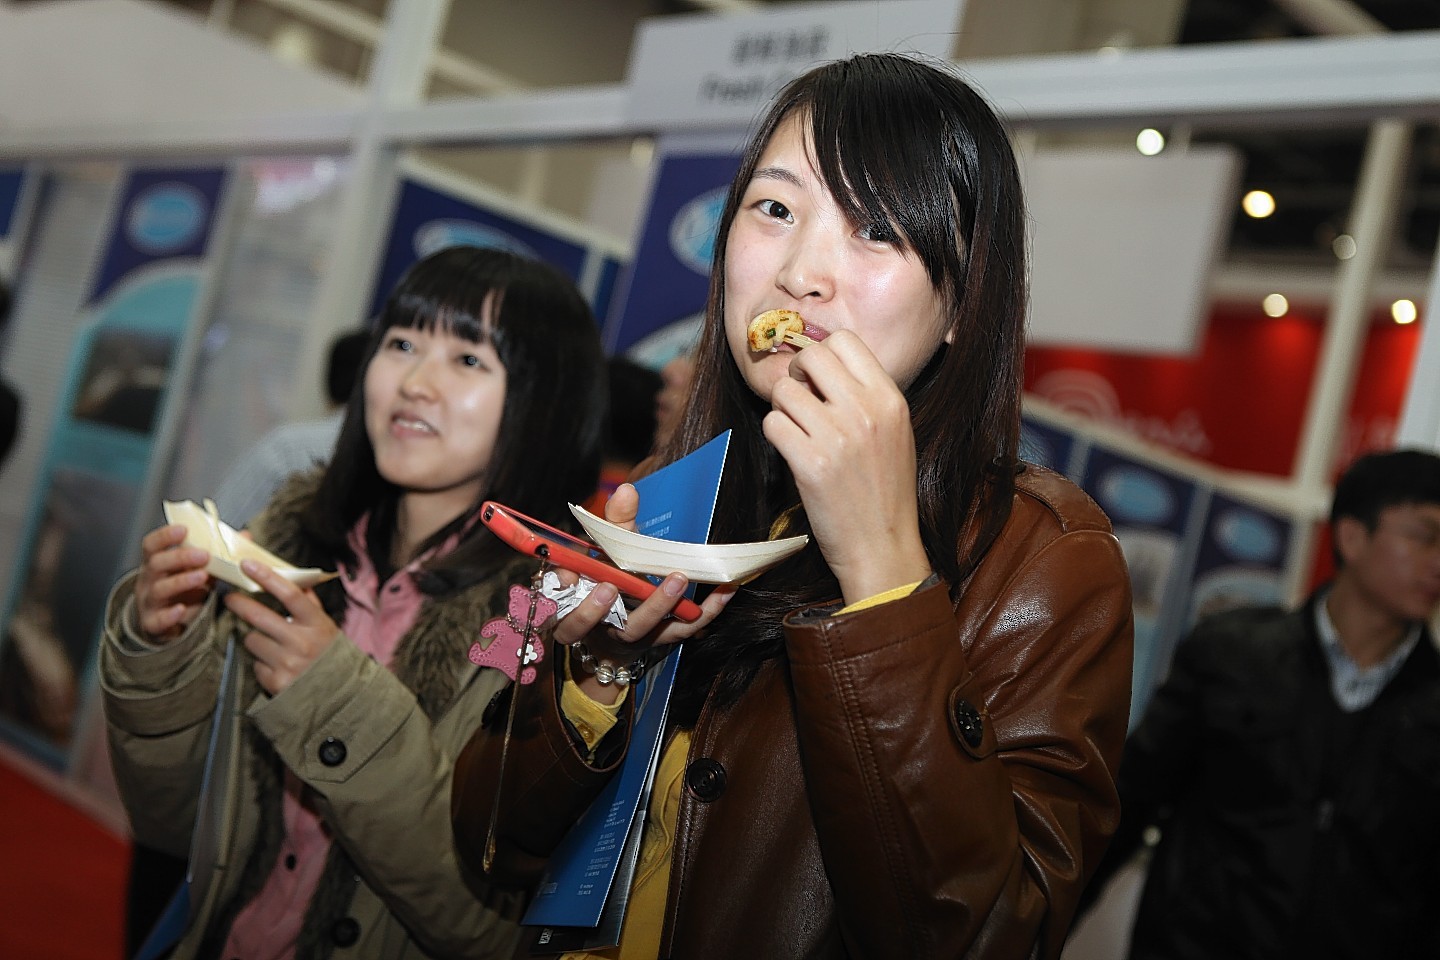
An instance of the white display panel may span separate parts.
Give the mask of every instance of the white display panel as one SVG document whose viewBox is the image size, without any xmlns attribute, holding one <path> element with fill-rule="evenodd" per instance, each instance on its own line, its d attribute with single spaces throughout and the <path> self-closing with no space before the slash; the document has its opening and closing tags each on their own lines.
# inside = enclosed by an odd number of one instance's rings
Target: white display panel
<svg viewBox="0 0 1440 960">
<path fill-rule="evenodd" d="M 1082 346 L 1125 352 L 1180 354 L 1192 353 L 1207 310 L 1207 284 L 1229 228 L 1240 165 L 1238 156 L 1231 148 L 1215 145 L 1147 158 L 1135 151 L 1069 150 L 1038 153 L 1023 162 L 1032 231 L 1032 296 L 1028 339 L 1036 344 Z"/>
</svg>

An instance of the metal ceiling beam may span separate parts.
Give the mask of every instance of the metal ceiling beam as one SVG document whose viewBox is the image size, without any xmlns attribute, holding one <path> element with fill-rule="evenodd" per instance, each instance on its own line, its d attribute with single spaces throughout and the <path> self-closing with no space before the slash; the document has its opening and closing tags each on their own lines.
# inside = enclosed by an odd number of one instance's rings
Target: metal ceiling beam
<svg viewBox="0 0 1440 960">
<path fill-rule="evenodd" d="M 1081 54 L 971 61 L 959 65 L 1013 125 L 1060 128 L 1186 123 L 1215 129 L 1348 122 L 1362 125 L 1380 117 L 1440 118 L 1440 30 L 1378 36 L 1309 39 L 1144 50 L 1108 56 Z M 102 126 L 0 129 L 0 158 L 204 154 L 223 155 L 347 149 L 358 123 L 358 110 L 338 110 L 331 113 L 212 118 L 199 123 Z M 389 140 L 414 144 L 543 142 L 642 135 L 658 132 L 628 117 L 629 90 L 622 83 L 430 102 L 386 112 L 379 132 Z"/>
<path fill-rule="evenodd" d="M 1319 35 L 1357 35 L 1388 32 L 1385 25 L 1349 0 L 1270 0 L 1273 4 L 1292 17 L 1297 23 Z"/>
<path fill-rule="evenodd" d="M 1108 56 L 1077 54 L 961 64 L 1011 122 L 1040 125 L 1186 122 L 1231 127 L 1321 123 L 1348 119 L 1361 122 L 1380 116 L 1440 116 L 1440 31 L 1421 31 L 1399 35 L 1303 39 L 1252 43 L 1214 44 L 1129 52 Z"/>
<path fill-rule="evenodd" d="M 1111 55 L 1081 54 L 971 61 L 959 65 L 1013 125 L 1045 127 L 1188 123 L 1219 128 L 1318 124 L 1342 121 L 1363 124 L 1382 116 L 1440 117 L 1440 30 L 1378 37 L 1308 39 L 1157 49 Z M 620 84 L 428 104 L 389 119 L 392 135 L 423 142 L 497 142 L 642 135 L 656 131 L 627 118 L 625 87 Z"/>
<path fill-rule="evenodd" d="M 343 38 L 373 49 L 380 43 L 385 27 L 381 20 L 352 6 L 332 0 L 261 0 L 266 4 L 331 32 Z M 479 62 L 442 48 L 435 52 L 430 69 L 435 77 L 476 92 L 511 92 L 526 89 L 527 85 L 511 76 Z"/>
</svg>

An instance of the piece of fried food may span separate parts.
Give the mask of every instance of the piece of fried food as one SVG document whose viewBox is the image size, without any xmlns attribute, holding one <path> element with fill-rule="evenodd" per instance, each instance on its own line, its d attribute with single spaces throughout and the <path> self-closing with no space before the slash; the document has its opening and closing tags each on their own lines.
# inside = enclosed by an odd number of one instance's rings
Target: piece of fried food
<svg viewBox="0 0 1440 960">
<path fill-rule="evenodd" d="M 748 328 L 748 343 L 751 350 L 757 352 L 775 349 L 780 343 L 785 341 L 787 335 L 803 335 L 804 323 L 799 313 L 791 310 L 773 309 L 764 312 L 753 319 Z"/>
</svg>

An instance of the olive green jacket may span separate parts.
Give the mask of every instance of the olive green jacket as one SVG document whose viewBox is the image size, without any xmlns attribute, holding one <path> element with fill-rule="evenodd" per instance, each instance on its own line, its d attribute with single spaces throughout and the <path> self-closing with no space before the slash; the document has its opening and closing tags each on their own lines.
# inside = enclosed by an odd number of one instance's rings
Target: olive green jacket
<svg viewBox="0 0 1440 960">
<path fill-rule="evenodd" d="M 504 611 L 509 583 L 526 579 L 526 561 L 499 576 L 425 605 L 386 670 L 342 635 L 284 692 L 271 698 L 255 682 L 251 657 L 240 642 L 244 626 L 213 598 L 183 636 L 163 647 L 147 649 L 135 626 L 132 573 L 117 584 L 108 605 L 99 667 L 112 761 L 136 840 L 176 854 L 187 855 L 227 641 L 237 644 L 234 721 L 219 732 L 230 760 L 215 772 L 214 802 L 205 818 L 214 824 L 215 853 L 191 859 L 204 893 L 175 958 L 206 957 L 219 949 L 238 910 L 255 894 L 274 865 L 281 843 L 284 769 L 303 781 L 335 842 L 297 945 L 297 957 L 415 958 L 508 956 L 518 937 L 519 897 L 490 891 L 463 868 L 454 853 L 449 812 L 453 760 L 493 697 L 510 682 L 501 671 L 474 666 L 466 656 L 484 621 Z M 299 511 L 313 493 L 313 479 L 286 488 L 252 527 L 257 541 L 282 556 L 295 556 Z"/>
</svg>

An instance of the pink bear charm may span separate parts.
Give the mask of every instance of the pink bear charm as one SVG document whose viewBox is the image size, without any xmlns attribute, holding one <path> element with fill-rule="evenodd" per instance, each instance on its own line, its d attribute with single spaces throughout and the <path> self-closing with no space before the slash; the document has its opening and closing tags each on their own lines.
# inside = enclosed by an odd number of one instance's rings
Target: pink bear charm
<svg viewBox="0 0 1440 960">
<path fill-rule="evenodd" d="M 530 588 L 514 584 L 509 591 L 508 616 L 494 618 L 483 625 L 480 631 L 481 638 L 492 638 L 488 646 L 477 642 L 469 650 L 469 661 L 479 666 L 492 667 L 500 670 L 513 681 L 528 685 L 535 680 L 538 671 L 529 665 L 544 658 L 544 645 L 533 632 L 558 611 L 557 603 L 548 598 L 534 594 L 534 615 L 530 618 L 532 592 Z M 530 640 L 527 644 L 525 636 L 528 632 Z"/>
</svg>

